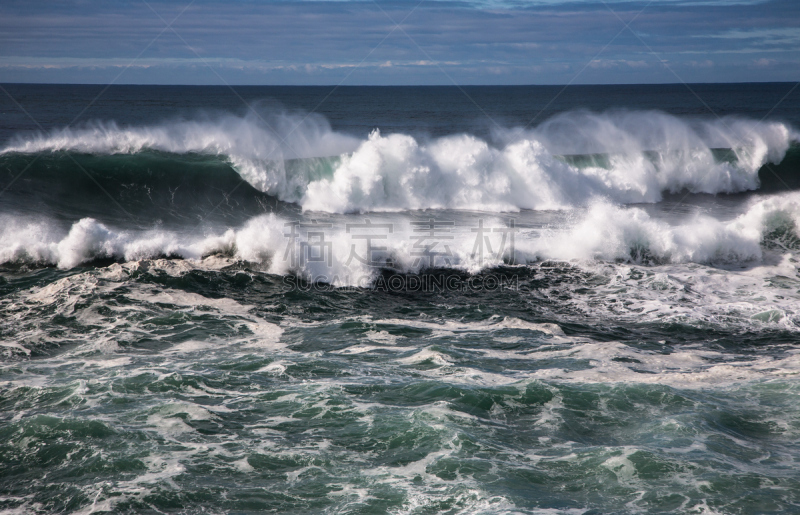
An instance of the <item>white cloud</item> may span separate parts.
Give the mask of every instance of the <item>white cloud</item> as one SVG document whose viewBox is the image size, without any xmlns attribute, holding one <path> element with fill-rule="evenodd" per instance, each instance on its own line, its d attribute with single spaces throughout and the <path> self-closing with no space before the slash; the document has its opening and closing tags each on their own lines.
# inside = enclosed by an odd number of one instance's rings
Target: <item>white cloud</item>
<svg viewBox="0 0 800 515">
<path fill-rule="evenodd" d="M 596 69 L 616 69 L 627 66 L 627 67 L 637 69 L 646 68 L 649 66 L 647 62 L 643 60 L 608 59 L 594 59 L 589 64 L 590 67 Z"/>
</svg>

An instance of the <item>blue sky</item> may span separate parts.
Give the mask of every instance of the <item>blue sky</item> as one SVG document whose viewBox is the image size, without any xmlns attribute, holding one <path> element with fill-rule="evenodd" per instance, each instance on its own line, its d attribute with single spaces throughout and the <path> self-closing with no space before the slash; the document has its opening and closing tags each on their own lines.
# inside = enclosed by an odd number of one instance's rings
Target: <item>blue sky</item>
<svg viewBox="0 0 800 515">
<path fill-rule="evenodd" d="M 800 81 L 800 0 L 654 0 L 650 1 L 544 0 L 385 1 L 381 0 L 279 1 L 251 0 L 110 1 L 104 0 L 4 0 L 0 5 L 0 82 L 215 84 L 557 84 L 776 81 Z"/>
</svg>

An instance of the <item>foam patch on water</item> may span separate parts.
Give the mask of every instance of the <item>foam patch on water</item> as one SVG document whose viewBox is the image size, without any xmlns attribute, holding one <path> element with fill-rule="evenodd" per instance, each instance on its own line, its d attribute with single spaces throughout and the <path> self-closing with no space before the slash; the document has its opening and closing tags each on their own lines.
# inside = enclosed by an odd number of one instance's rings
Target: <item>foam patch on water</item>
<svg viewBox="0 0 800 515">
<path fill-rule="evenodd" d="M 691 346 L 663 353 L 639 349 L 617 342 L 587 342 L 572 344 L 559 349 L 527 350 L 523 352 L 491 350 L 474 351 L 488 358 L 500 360 L 541 361 L 546 360 L 551 366 L 523 372 L 510 371 L 504 374 L 492 374 L 477 369 L 469 370 L 470 366 L 460 362 L 454 365 L 467 369 L 460 372 L 461 376 L 473 376 L 470 380 L 482 379 L 485 384 L 513 384 L 520 381 L 566 382 L 576 384 L 611 383 L 659 384 L 684 389 L 709 389 L 724 388 L 751 382 L 791 379 L 800 376 L 800 354 L 793 348 L 783 348 L 781 352 L 746 358 L 732 354 Z M 420 372 L 437 378 L 447 375 L 438 370 Z M 573 363 L 586 363 L 585 367 L 576 370 L 572 367 Z"/>
<path fill-rule="evenodd" d="M 420 409 L 411 415 L 418 423 L 424 424 L 442 440 L 442 450 L 428 453 L 421 459 L 401 466 L 381 466 L 363 469 L 361 474 L 381 484 L 390 485 L 401 490 L 405 498 L 402 508 L 393 511 L 399 513 L 416 513 L 436 506 L 443 502 L 451 503 L 461 507 L 460 513 L 520 513 L 513 502 L 504 496 L 488 494 L 472 477 L 459 477 L 457 481 L 444 480 L 428 470 L 439 461 L 456 455 L 459 447 L 449 418 L 455 413 L 443 407 L 430 407 Z"/>
<path fill-rule="evenodd" d="M 564 336 L 563 330 L 555 323 L 544 323 L 540 324 L 529 322 L 513 317 L 504 317 L 495 314 L 485 321 L 477 322 L 464 322 L 449 320 L 399 319 L 373 319 L 365 317 L 360 320 L 378 325 L 385 325 L 417 328 L 430 330 L 435 335 L 453 335 L 457 333 L 498 331 L 505 329 L 517 329 L 536 332 L 555 337 L 554 341 L 558 341 L 558 337 Z"/>
<path fill-rule="evenodd" d="M 546 298 L 561 296 L 563 302 L 590 316 L 637 323 L 670 323 L 726 327 L 734 326 L 753 331 L 783 329 L 791 332 L 800 329 L 800 269 L 793 253 L 772 253 L 761 262 L 745 266 L 717 267 L 702 265 L 669 265 L 649 266 L 598 264 L 577 266 L 563 262 L 558 272 L 567 277 L 574 273 L 574 278 L 541 291 Z M 542 268 L 544 274 L 556 273 L 552 268 Z M 593 285 L 585 285 L 587 272 Z"/>
<path fill-rule="evenodd" d="M 96 269 L 64 277 L 44 286 L 16 292 L 2 300 L 2 307 L 14 313 L 2 323 L 15 325 L 14 338 L 6 341 L 0 350 L 10 356 L 16 353 L 29 356 L 34 348 L 55 348 L 64 344 L 71 347 L 62 357 L 79 357 L 85 363 L 103 367 L 111 366 L 112 361 L 85 359 L 95 354 L 112 354 L 120 351 L 122 347 L 147 335 L 150 339 L 169 341 L 185 330 L 181 326 L 192 321 L 190 317 L 201 317 L 212 314 L 229 327 L 236 336 L 213 336 L 203 341 L 192 340 L 180 341 L 170 352 L 183 353 L 197 352 L 221 346 L 238 345 L 275 350 L 284 348 L 280 341 L 283 330 L 278 325 L 267 322 L 251 314 L 253 306 L 242 305 L 229 298 L 211 298 L 188 292 L 137 284 L 130 280 L 131 274 L 147 270 L 163 270 L 178 274 L 196 268 L 176 261 L 162 260 L 157 262 L 116 264 L 106 269 Z M 41 317 L 41 313 L 73 320 L 78 326 L 74 332 L 56 325 L 33 323 Z M 152 319 L 159 323 L 160 316 L 173 317 L 176 329 L 171 333 L 151 324 Z M 110 297 L 115 299 L 114 303 L 105 303 L 102 299 Z M 175 319 L 176 315 L 186 315 L 190 320 Z M 199 327 L 204 323 L 199 318 L 193 323 Z"/>
<path fill-rule="evenodd" d="M 373 320 L 360 317 L 361 322 L 387 328 L 394 332 L 403 328 L 426 329 L 428 333 L 405 337 L 402 345 L 388 344 L 376 345 L 357 340 L 347 347 L 327 353 L 353 360 L 371 356 L 381 356 L 383 365 L 413 370 L 416 375 L 451 384 L 490 387 L 524 385 L 534 381 L 549 383 L 592 384 L 658 384 L 684 389 L 713 389 L 766 381 L 782 381 L 800 376 L 800 352 L 789 345 L 766 345 L 758 355 L 743 355 L 699 345 L 668 346 L 662 341 L 653 349 L 620 342 L 598 342 L 584 336 L 566 336 L 559 328 L 548 334 L 540 330 L 539 325 L 506 318 L 495 317 L 485 322 L 469 323 L 391 319 Z M 507 342 L 507 331 L 514 331 L 517 349 L 510 350 L 496 347 L 491 342 Z M 476 347 L 469 337 L 484 334 L 484 344 Z"/>
</svg>

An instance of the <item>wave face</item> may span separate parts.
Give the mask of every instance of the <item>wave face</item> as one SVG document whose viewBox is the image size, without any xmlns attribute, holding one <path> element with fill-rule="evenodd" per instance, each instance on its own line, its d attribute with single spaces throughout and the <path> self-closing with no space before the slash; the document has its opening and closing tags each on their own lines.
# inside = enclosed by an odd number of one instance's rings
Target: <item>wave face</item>
<svg viewBox="0 0 800 515">
<path fill-rule="evenodd" d="M 334 156 L 353 151 L 359 144 L 357 139 L 331 130 L 327 121 L 320 116 L 279 113 L 250 114 L 242 117 L 230 115 L 207 116 L 197 120 L 182 120 L 144 127 L 119 127 L 115 122 L 96 122 L 79 129 L 64 129 L 28 138 L 16 138 L 1 151 L 0 155 L 63 152 L 97 155 L 128 155 L 151 151 L 177 155 L 194 154 L 222 157 L 253 187 L 287 201 L 297 201 L 297 188 L 301 191 L 314 178 L 305 177 L 297 171 L 287 174 L 283 161 L 292 159 Z"/>
<path fill-rule="evenodd" d="M 338 213 L 439 209 L 511 212 L 522 209 L 554 210 L 585 206 L 599 199 L 625 204 L 659 202 L 665 192 L 730 193 L 759 189 L 759 172 L 764 166 L 780 164 L 799 135 L 787 124 L 731 118 L 711 121 L 685 119 L 658 112 L 617 111 L 602 113 L 579 111 L 558 115 L 532 130 L 499 131 L 490 142 L 465 133 L 430 140 L 405 134 L 382 134 L 376 129 L 365 140 L 333 131 L 323 117 L 292 114 L 209 115 L 202 119 L 174 121 L 146 127 L 121 127 L 113 123 L 95 123 L 79 129 L 66 129 L 11 141 L 0 153 L 3 164 L 32 155 L 50 155 L 54 152 L 103 156 L 158 155 L 163 169 L 170 169 L 169 160 L 183 161 L 187 155 L 207 156 L 216 168 L 231 168 L 255 190 L 300 206 L 305 210 Z M 126 165 L 135 182 L 137 166 Z M 150 171 L 152 163 L 143 161 L 138 167 Z"/>
</svg>

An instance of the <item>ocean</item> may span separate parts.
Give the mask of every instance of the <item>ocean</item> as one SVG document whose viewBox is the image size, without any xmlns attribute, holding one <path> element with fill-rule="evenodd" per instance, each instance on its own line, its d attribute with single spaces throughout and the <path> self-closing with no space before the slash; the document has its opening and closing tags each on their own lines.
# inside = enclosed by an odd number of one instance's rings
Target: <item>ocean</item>
<svg viewBox="0 0 800 515">
<path fill-rule="evenodd" d="M 0 513 L 215 513 L 603 514 L 651 513 L 752 514 L 800 512 L 800 87 L 780 83 L 554 87 L 234 87 L 42 85 L 4 84 L 0 93 Z"/>
</svg>

